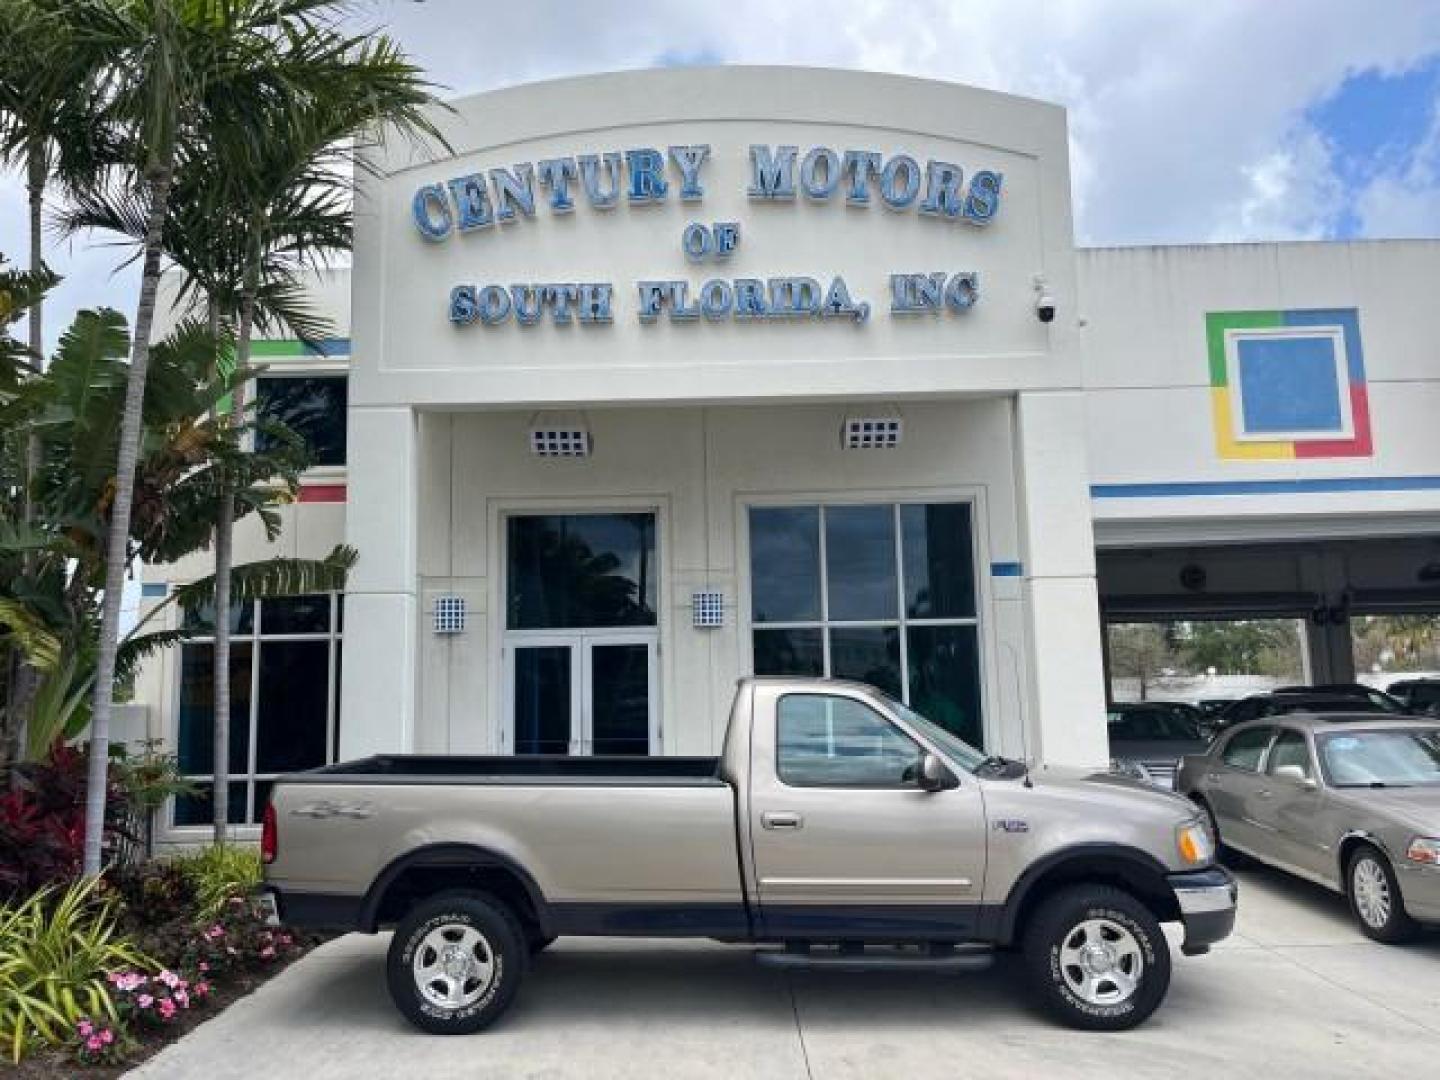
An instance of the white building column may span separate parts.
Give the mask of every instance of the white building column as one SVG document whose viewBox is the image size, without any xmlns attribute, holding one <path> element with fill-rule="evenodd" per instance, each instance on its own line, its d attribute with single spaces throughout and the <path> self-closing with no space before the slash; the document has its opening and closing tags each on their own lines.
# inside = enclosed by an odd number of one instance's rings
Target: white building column
<svg viewBox="0 0 1440 1080">
<path fill-rule="evenodd" d="M 347 759 L 378 753 L 403 753 L 413 751 L 416 712 L 418 545 L 418 461 L 416 412 L 408 407 L 351 407 L 347 445 L 349 483 L 345 542 L 359 550 L 359 561 L 350 576 L 345 601 L 339 757 Z"/>
<path fill-rule="evenodd" d="M 1093 532 L 1090 507 L 1083 394 L 1077 391 L 1020 392 L 1016 399 L 1016 457 L 1026 608 L 1031 650 L 1031 707 L 1026 741 L 1031 756 L 1043 765 L 1102 766 L 1109 761 Z"/>
</svg>

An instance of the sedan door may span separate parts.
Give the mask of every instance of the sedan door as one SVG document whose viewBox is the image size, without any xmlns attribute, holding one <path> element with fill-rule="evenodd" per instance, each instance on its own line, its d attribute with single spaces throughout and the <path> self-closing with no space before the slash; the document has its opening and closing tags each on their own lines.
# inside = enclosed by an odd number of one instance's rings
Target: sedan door
<svg viewBox="0 0 1440 1080">
<path fill-rule="evenodd" d="M 1201 787 L 1209 800 L 1222 840 L 1247 850 L 1253 849 L 1261 837 L 1252 817 L 1252 808 L 1263 785 L 1263 778 L 1260 773 L 1269 744 L 1274 735 L 1273 725 L 1246 726 L 1222 736 L 1208 763 Z"/>
<path fill-rule="evenodd" d="M 1314 762 L 1305 733 L 1291 728 L 1281 728 L 1271 746 L 1266 760 L 1264 777 L 1249 810 L 1263 847 L 1258 854 L 1306 877 L 1325 876 L 1330 858 L 1322 842 L 1320 825 L 1326 797 L 1318 784 Z M 1298 767 L 1305 779 L 1299 780 L 1288 774 Z"/>
<path fill-rule="evenodd" d="M 965 773 L 948 789 L 926 792 L 918 784 L 917 764 L 923 752 L 920 744 L 862 693 L 841 691 L 781 693 L 779 687 L 756 687 L 748 823 L 754 874 L 766 935 L 784 938 L 861 937 L 919 938 L 974 933 L 984 881 L 986 837 L 983 803 L 977 782 Z"/>
</svg>

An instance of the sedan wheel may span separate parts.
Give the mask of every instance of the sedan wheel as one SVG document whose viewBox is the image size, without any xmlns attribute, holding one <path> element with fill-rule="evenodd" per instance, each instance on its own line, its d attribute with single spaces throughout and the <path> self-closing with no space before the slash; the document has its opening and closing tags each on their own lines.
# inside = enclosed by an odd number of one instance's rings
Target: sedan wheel
<svg viewBox="0 0 1440 1080">
<path fill-rule="evenodd" d="M 1376 848 L 1366 845 L 1358 849 L 1350 860 L 1347 878 L 1347 889 L 1352 911 L 1362 932 L 1373 939 L 1388 943 L 1399 943 L 1413 938 L 1419 929 L 1404 910 L 1403 901 L 1394 873 L 1384 855 Z"/>
</svg>

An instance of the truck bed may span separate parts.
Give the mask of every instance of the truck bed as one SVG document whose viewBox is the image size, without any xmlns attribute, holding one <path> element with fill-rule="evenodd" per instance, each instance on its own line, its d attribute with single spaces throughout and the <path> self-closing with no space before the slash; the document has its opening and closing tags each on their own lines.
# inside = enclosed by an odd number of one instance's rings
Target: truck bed
<svg viewBox="0 0 1440 1080">
<path fill-rule="evenodd" d="M 640 756 L 477 756 L 422 755 L 375 755 L 283 777 L 284 782 L 383 785 L 448 784 L 555 786 L 623 786 L 627 787 L 728 786 L 720 777 L 718 757 Z"/>
</svg>

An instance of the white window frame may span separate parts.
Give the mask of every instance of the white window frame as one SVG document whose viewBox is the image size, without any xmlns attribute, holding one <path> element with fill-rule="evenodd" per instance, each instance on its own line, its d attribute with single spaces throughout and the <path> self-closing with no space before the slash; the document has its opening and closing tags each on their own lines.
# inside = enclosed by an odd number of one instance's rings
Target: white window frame
<svg viewBox="0 0 1440 1080">
<path fill-rule="evenodd" d="M 489 665 L 490 685 L 494 688 L 490 696 L 489 745 L 502 754 L 514 754 L 512 705 L 514 644 L 562 644 L 579 638 L 606 639 L 614 643 L 636 643 L 642 639 L 651 644 L 651 755 L 665 754 L 665 704 L 670 676 L 669 666 L 671 621 L 667 616 L 672 576 L 668 539 L 670 511 L 668 496 L 638 495 L 608 498 L 491 499 L 487 505 L 490 581 L 494 583 L 489 623 L 490 639 L 502 643 L 499 649 L 490 649 Z M 508 597 L 508 520 L 513 517 L 555 515 L 602 515 L 648 513 L 655 518 L 656 622 L 655 626 L 570 629 L 510 629 L 507 625 Z M 584 660 L 578 681 L 572 667 L 572 744 L 575 718 L 588 716 L 588 696 L 576 706 L 574 696 L 580 693 L 590 666 Z"/>
<path fill-rule="evenodd" d="M 1228 381 L 1234 404 L 1232 411 L 1234 430 L 1231 435 L 1235 441 L 1245 443 L 1334 441 L 1354 439 L 1354 421 L 1350 390 L 1348 357 L 1343 327 L 1339 325 L 1233 328 L 1225 331 L 1224 342 Z M 1240 368 L 1239 342 L 1268 338 L 1287 340 L 1304 339 L 1326 340 L 1331 342 L 1340 414 L 1340 428 L 1321 431 L 1249 431 L 1245 426 L 1244 394 Z"/>
<path fill-rule="evenodd" d="M 251 600 L 253 629 L 249 633 L 231 635 L 231 644 L 249 644 L 251 648 L 250 694 L 248 755 L 245 774 L 231 774 L 230 781 L 246 783 L 246 819 L 258 815 L 254 802 L 257 783 L 276 779 L 281 773 L 257 774 L 258 724 L 260 706 L 260 651 L 264 644 L 291 642 L 327 642 L 326 765 L 336 761 L 339 708 L 339 689 L 336 678 L 343 635 L 337 621 L 341 594 L 329 593 L 330 606 L 328 632 L 264 634 L 262 608 L 264 601 Z M 184 665 L 183 655 L 177 653 L 172 686 L 171 747 L 179 747 Z M 214 828 L 210 823 L 184 825 L 175 823 L 175 799 L 171 798 L 163 811 L 163 834 L 176 839 L 185 839 Z M 261 823 L 246 820 L 229 825 L 230 834 L 242 838 L 258 837 Z M 204 791 L 213 784 L 213 771 L 183 774 Z M 214 647 L 214 635 L 187 636 L 177 649 L 198 645 Z"/>
<path fill-rule="evenodd" d="M 909 705 L 908 627 L 967 625 L 976 627 L 981 716 L 981 728 L 986 746 L 999 746 L 1004 738 L 994 704 L 999 701 L 992 619 L 985 615 L 993 610 L 989 566 L 987 516 L 983 489 L 976 487 L 958 488 L 744 494 L 736 496 L 737 564 L 739 591 L 737 624 L 742 672 L 754 676 L 754 630 L 759 629 L 820 629 L 824 672 L 831 672 L 828 628 L 897 628 L 903 700 Z M 969 503 L 975 598 L 975 616 L 953 618 L 906 618 L 903 544 L 899 516 L 901 506 L 941 503 Z M 829 620 L 829 609 L 824 508 L 878 504 L 893 506 L 896 553 L 897 616 L 892 619 L 864 620 Z M 819 533 L 820 620 L 754 623 L 753 617 L 750 532 L 750 511 L 754 509 L 820 507 Z"/>
</svg>

